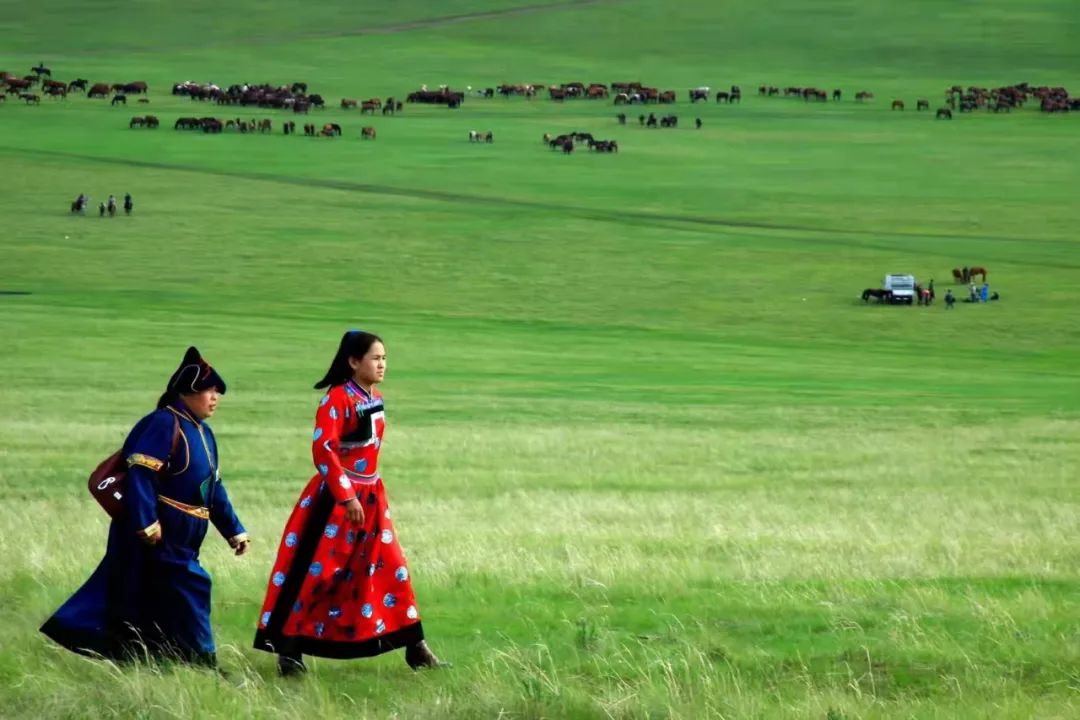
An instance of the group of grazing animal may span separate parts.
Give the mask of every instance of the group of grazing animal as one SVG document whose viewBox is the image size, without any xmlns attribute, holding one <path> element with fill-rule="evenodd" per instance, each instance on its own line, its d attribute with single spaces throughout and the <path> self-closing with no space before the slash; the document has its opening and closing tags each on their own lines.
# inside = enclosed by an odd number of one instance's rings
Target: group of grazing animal
<svg viewBox="0 0 1080 720">
<path fill-rule="evenodd" d="M 590 133 L 582 132 L 573 132 L 554 136 L 549 133 L 544 134 L 542 140 L 553 151 L 561 150 L 565 154 L 572 154 L 575 148 L 575 143 L 585 143 L 589 149 L 601 153 L 618 153 L 618 143 L 613 140 L 597 140 Z"/>
<path fill-rule="evenodd" d="M 666 128 L 676 128 L 678 125 L 678 117 L 675 115 L 667 115 L 658 119 L 654 113 L 650 113 L 647 118 L 645 115 L 639 115 L 638 119 L 640 125 L 649 128 L 655 128 L 659 127 Z"/>
<path fill-rule="evenodd" d="M 132 118 L 129 124 L 129 128 L 143 127 L 144 128 L 155 129 L 159 127 L 159 120 L 156 116 L 150 115 L 145 116 L 137 116 Z"/>
<path fill-rule="evenodd" d="M 484 133 L 474 130 L 469 130 L 468 137 L 470 143 L 474 142 L 478 143 L 480 142 L 493 143 L 493 133 L 491 130 Z"/>
<path fill-rule="evenodd" d="M 986 268 L 980 266 L 966 267 L 952 269 L 952 275 L 955 281 L 960 284 L 967 284 L 974 281 L 977 276 L 981 276 L 982 282 L 986 282 L 988 273 Z"/>
<path fill-rule="evenodd" d="M 361 113 L 374 114 L 376 110 L 381 110 L 382 115 L 395 114 L 403 110 L 403 102 L 397 101 L 392 97 L 388 97 L 385 102 L 377 98 L 373 98 L 361 101 L 356 99 L 344 98 L 340 101 L 340 106 L 342 110 L 359 108 Z"/>
</svg>

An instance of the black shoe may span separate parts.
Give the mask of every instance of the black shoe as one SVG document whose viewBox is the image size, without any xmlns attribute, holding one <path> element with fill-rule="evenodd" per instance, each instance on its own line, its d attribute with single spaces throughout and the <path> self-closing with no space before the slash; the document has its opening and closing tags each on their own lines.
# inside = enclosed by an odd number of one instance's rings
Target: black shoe
<svg viewBox="0 0 1080 720">
<path fill-rule="evenodd" d="M 302 655 L 278 655 L 278 672 L 281 677 L 301 676 L 307 672 L 307 668 L 302 659 Z"/>
<path fill-rule="evenodd" d="M 423 640 L 413 645 L 406 648 L 405 657 L 407 663 L 414 671 L 424 669 L 434 669 L 447 668 L 451 667 L 450 663 L 444 662 L 438 659 Z"/>
</svg>

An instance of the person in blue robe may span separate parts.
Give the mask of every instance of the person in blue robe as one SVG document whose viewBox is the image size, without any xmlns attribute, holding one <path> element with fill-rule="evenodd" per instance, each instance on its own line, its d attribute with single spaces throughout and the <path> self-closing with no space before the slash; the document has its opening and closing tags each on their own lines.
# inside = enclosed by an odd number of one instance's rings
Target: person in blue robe
<svg viewBox="0 0 1080 720">
<path fill-rule="evenodd" d="M 87 582 L 45 622 L 40 631 L 73 652 L 117 660 L 172 659 L 212 666 L 216 664 L 215 645 L 210 623 L 211 578 L 199 562 L 199 551 L 211 522 L 239 556 L 245 554 L 250 540 L 233 508 L 219 472 L 217 443 L 207 420 L 213 413 L 227 385 L 192 346 L 171 378 L 156 410 L 138 421 L 122 446 L 128 467 L 122 513 L 111 522 L 105 556 Z"/>
</svg>

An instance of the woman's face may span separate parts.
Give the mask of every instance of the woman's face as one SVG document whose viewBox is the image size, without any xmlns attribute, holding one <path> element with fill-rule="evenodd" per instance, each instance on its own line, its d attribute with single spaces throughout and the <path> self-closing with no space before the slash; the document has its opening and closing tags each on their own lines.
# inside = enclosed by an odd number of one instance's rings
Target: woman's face
<svg viewBox="0 0 1080 720">
<path fill-rule="evenodd" d="M 387 356 L 384 345 L 376 340 L 363 358 L 350 357 L 349 363 L 353 373 L 353 379 L 364 387 L 369 387 L 383 381 L 385 373 Z"/>
<path fill-rule="evenodd" d="M 218 404 L 219 394 L 217 388 L 211 388 L 200 392 L 188 394 L 181 394 L 181 398 L 187 407 L 195 417 L 201 420 L 211 417 L 214 413 Z"/>
</svg>

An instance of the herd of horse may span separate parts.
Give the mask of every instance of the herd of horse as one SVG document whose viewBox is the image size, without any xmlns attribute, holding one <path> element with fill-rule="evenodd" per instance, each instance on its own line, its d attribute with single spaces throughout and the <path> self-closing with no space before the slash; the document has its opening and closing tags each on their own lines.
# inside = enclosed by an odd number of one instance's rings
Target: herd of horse
<svg viewBox="0 0 1080 720">
<path fill-rule="evenodd" d="M 542 138 L 543 143 L 554 151 L 561 150 L 565 155 L 573 154 L 575 147 L 575 143 L 585 143 L 588 149 L 600 153 L 618 153 L 618 143 L 613 140 L 597 140 L 589 132 L 575 132 L 553 136 L 549 133 L 545 133 Z"/>
<path fill-rule="evenodd" d="M 1028 100 L 1037 100 L 1042 112 L 1057 113 L 1080 110 L 1080 98 L 1072 98 L 1064 87 L 1033 86 L 1027 82 L 994 88 L 953 85 L 945 90 L 945 107 L 938 108 L 934 116 L 939 119 L 952 119 L 954 111 L 969 112 L 982 108 L 995 112 L 1007 112 L 1023 106 Z M 172 85 L 172 94 L 225 105 L 252 106 L 305 113 L 327 106 L 321 94 L 309 93 L 306 81 L 283 84 L 235 84 L 224 87 L 215 84 L 186 81 Z M 505 84 L 481 89 L 470 93 L 484 98 L 521 96 L 532 98 L 543 92 L 553 101 L 577 99 L 598 100 L 613 97 L 616 105 L 642 103 L 670 104 L 676 102 L 677 92 L 646 85 L 639 81 L 602 83 L 573 81 L 559 84 Z M 62 99 L 72 92 L 85 92 L 88 98 L 107 98 L 112 94 L 112 104 L 127 104 L 127 95 L 140 95 L 139 102 L 147 102 L 148 84 L 144 81 L 92 84 L 83 77 L 66 83 L 52 79 L 52 71 L 42 63 L 31 68 L 31 74 L 23 76 L 0 70 L 0 87 L 9 95 L 17 95 L 28 104 L 40 104 L 41 96 L 31 90 L 40 84 L 42 94 Z M 843 91 L 837 88 L 830 91 L 816 87 L 759 85 L 758 95 L 764 97 L 793 97 L 816 102 L 843 100 Z M 407 94 L 405 102 L 460 107 L 467 94 L 442 85 L 431 91 L 426 86 Z M 385 100 L 341 98 L 340 109 L 358 108 L 362 114 L 380 112 L 385 115 L 402 111 L 404 104 L 391 97 Z M 715 102 L 741 103 L 742 91 L 737 84 L 716 92 Z M 711 99 L 713 93 L 708 85 L 687 90 L 690 103 Z M 875 99 L 872 91 L 860 90 L 853 95 L 857 103 L 866 103 Z M 914 106 L 920 111 L 930 109 L 930 100 L 920 97 Z M 894 99 L 889 107 L 901 112 L 907 107 L 903 99 Z"/>
</svg>

